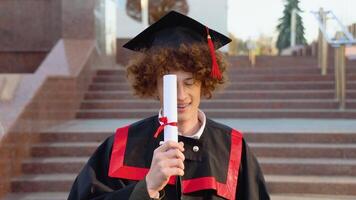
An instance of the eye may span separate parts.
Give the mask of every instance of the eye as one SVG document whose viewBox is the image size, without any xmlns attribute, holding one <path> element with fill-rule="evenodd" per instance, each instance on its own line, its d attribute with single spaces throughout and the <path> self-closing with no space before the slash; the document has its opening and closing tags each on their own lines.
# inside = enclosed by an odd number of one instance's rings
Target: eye
<svg viewBox="0 0 356 200">
<path fill-rule="evenodd" d="M 188 79 L 187 78 L 184 82 L 185 85 L 190 86 L 194 85 L 195 84 L 195 80 L 192 78 Z"/>
</svg>

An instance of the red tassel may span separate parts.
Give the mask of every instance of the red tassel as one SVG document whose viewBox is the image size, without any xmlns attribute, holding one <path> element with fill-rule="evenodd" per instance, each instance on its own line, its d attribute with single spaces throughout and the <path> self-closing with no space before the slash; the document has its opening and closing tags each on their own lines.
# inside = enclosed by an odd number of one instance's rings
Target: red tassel
<svg viewBox="0 0 356 200">
<path fill-rule="evenodd" d="M 222 76 L 220 71 L 219 68 L 216 57 L 215 52 L 214 44 L 213 43 L 211 37 L 209 33 L 209 29 L 206 27 L 207 32 L 207 36 L 208 44 L 211 56 L 212 62 L 212 64 L 211 77 L 216 78 L 220 80 L 222 79 Z"/>
</svg>

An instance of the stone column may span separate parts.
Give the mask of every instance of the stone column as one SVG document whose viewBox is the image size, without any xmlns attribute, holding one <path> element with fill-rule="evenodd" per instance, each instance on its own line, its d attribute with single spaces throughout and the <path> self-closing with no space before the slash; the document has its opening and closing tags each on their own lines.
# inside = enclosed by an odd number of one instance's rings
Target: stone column
<svg viewBox="0 0 356 200">
<path fill-rule="evenodd" d="M 327 74 L 327 70 L 328 46 L 327 42 L 321 31 L 319 29 L 318 44 L 318 60 L 319 66 L 321 69 L 321 73 L 322 75 L 326 75 Z M 324 8 L 320 8 L 319 14 L 323 25 L 326 29 L 326 15 L 323 9 Z"/>
<path fill-rule="evenodd" d="M 100 59 L 103 64 L 95 67 L 112 67 L 116 65 L 115 54 L 116 56 L 116 4 L 115 0 L 62 0 L 62 38 L 83 39 L 95 39 Z"/>
</svg>

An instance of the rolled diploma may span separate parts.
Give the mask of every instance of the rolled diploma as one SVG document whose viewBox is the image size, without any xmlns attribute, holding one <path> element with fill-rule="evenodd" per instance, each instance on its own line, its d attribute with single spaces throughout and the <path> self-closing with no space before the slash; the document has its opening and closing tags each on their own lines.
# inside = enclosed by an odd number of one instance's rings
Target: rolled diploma
<svg viewBox="0 0 356 200">
<path fill-rule="evenodd" d="M 171 74 L 167 75 L 163 75 L 163 116 L 167 117 L 168 119 L 168 123 L 173 122 L 177 122 L 177 79 L 176 75 L 172 75 Z M 170 140 L 173 141 L 178 142 L 178 127 L 176 126 L 172 126 L 168 125 L 164 127 L 164 140 L 165 142 Z"/>
</svg>

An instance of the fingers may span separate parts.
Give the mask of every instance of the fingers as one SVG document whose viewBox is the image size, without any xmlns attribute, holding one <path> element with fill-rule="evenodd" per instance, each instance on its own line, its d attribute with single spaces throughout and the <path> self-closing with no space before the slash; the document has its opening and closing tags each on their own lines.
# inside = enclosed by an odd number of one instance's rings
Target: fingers
<svg viewBox="0 0 356 200">
<path fill-rule="evenodd" d="M 169 143 L 162 145 L 163 146 L 157 148 L 154 152 L 154 156 L 153 157 L 159 160 L 172 159 L 177 158 L 182 160 L 183 162 L 185 158 L 185 157 L 183 153 L 182 154 L 182 149 L 184 152 L 183 143 Z M 171 148 L 168 148 L 169 147 Z"/>
<path fill-rule="evenodd" d="M 165 152 L 161 153 L 162 156 L 168 158 L 168 159 L 173 158 L 177 158 L 182 160 L 183 161 L 185 160 L 185 156 L 184 155 L 180 150 L 176 149 L 171 149 Z"/>
<path fill-rule="evenodd" d="M 158 170 L 159 168 L 160 173 L 170 175 L 166 177 L 176 175 L 180 175 L 184 174 L 184 163 L 185 157 L 182 151 L 184 151 L 183 143 L 181 142 L 179 143 L 175 142 L 170 141 L 166 142 L 155 150 L 153 158 L 152 165 L 157 167 Z M 170 169 L 172 170 L 167 170 Z"/>
<path fill-rule="evenodd" d="M 164 152 L 164 151 L 168 151 L 170 149 L 174 148 L 178 149 L 183 152 L 184 150 L 184 144 L 183 142 L 179 142 L 179 143 L 171 141 L 166 141 L 168 142 L 164 142 L 161 146 L 156 149 L 156 150 Z"/>
<path fill-rule="evenodd" d="M 152 160 L 150 169 L 147 175 L 146 174 L 146 179 L 148 191 L 152 191 L 156 192 L 162 190 L 164 186 L 168 183 L 169 177 L 174 176 L 184 176 L 184 160 L 185 158 L 183 153 L 184 149 L 184 145 L 182 142 L 178 143 L 176 142 L 168 141 L 163 144 L 156 149 L 155 149 Z"/>
<path fill-rule="evenodd" d="M 183 170 L 180 168 L 166 168 L 162 171 L 163 173 L 166 177 L 177 176 L 183 176 L 184 174 L 184 170 Z"/>
<path fill-rule="evenodd" d="M 166 159 L 168 160 L 163 160 L 158 163 L 158 164 L 161 169 L 168 168 L 178 168 L 184 170 L 184 164 L 182 160 L 180 159 Z"/>
</svg>

